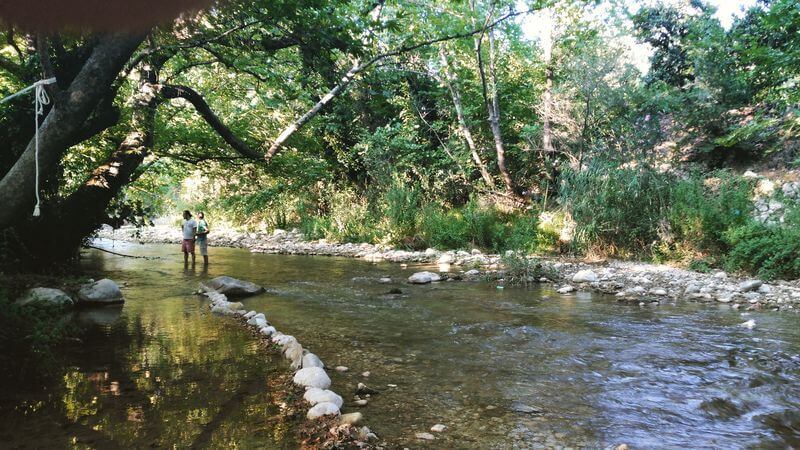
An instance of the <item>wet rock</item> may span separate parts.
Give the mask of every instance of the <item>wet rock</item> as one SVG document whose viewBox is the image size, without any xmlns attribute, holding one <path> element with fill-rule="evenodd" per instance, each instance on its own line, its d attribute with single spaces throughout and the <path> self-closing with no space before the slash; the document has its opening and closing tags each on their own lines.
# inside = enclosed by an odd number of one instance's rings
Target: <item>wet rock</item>
<svg viewBox="0 0 800 450">
<path fill-rule="evenodd" d="M 226 306 L 218 305 L 213 305 L 210 311 L 214 314 L 228 315 L 232 315 L 236 313 L 235 312 Z"/>
<path fill-rule="evenodd" d="M 74 302 L 68 294 L 58 289 L 40 287 L 27 290 L 24 294 L 22 298 L 17 301 L 17 304 L 21 305 L 44 304 L 65 307 L 70 307 L 74 305 Z"/>
<path fill-rule="evenodd" d="M 344 366 L 338 366 L 334 368 L 337 372 L 342 373 L 346 372 L 350 369 L 348 367 Z"/>
<path fill-rule="evenodd" d="M 415 437 L 418 439 L 423 440 L 436 440 L 435 436 L 430 433 L 424 432 L 420 433 L 415 433 Z"/>
<path fill-rule="evenodd" d="M 241 280 L 227 276 L 221 276 L 213 279 L 208 282 L 208 286 L 218 292 L 231 297 L 244 297 L 259 294 L 266 290 L 262 287 L 250 282 Z"/>
<path fill-rule="evenodd" d="M 378 280 L 380 284 L 387 284 L 392 282 L 392 279 L 388 277 L 383 277 Z"/>
<path fill-rule="evenodd" d="M 81 286 L 78 295 L 78 305 L 91 305 L 102 306 L 123 303 L 124 299 L 120 289 L 114 281 L 106 278 Z"/>
<path fill-rule="evenodd" d="M 443 432 L 447 427 L 446 425 L 440 424 L 435 424 L 435 425 L 431 427 L 430 431 L 438 433 Z"/>
<path fill-rule="evenodd" d="M 413 274 L 408 278 L 408 282 L 412 284 L 427 284 L 433 282 L 437 282 L 441 280 L 441 276 L 435 273 L 427 271 L 422 272 L 418 272 Z"/>
<path fill-rule="evenodd" d="M 742 292 L 749 292 L 757 290 L 762 286 L 763 282 L 760 280 L 746 280 L 739 284 L 738 289 Z"/>
<path fill-rule="evenodd" d="M 254 326 L 260 329 L 261 328 L 268 326 L 268 323 L 263 313 L 259 313 L 251 317 L 247 322 L 248 325 Z"/>
<path fill-rule="evenodd" d="M 757 323 L 752 319 L 749 320 L 740 324 L 739 326 L 745 328 L 749 329 L 753 329 Z"/>
<path fill-rule="evenodd" d="M 598 276 L 594 271 L 586 269 L 588 270 L 581 270 L 573 275 L 572 280 L 575 283 L 590 283 L 598 281 Z"/>
<path fill-rule="evenodd" d="M 317 404 L 310 409 L 307 413 L 307 419 L 311 420 L 315 420 L 327 415 L 339 415 L 340 413 L 339 407 L 336 404 L 328 402 L 323 402 Z"/>
<path fill-rule="evenodd" d="M 515 412 L 526 414 L 537 414 L 543 412 L 538 409 L 523 403 L 516 402 L 511 405 L 511 410 Z"/>
<path fill-rule="evenodd" d="M 359 400 L 355 400 L 354 403 L 357 406 L 365 406 L 368 404 L 368 400 L 366 399 L 357 399 Z"/>
<path fill-rule="evenodd" d="M 339 408 L 341 408 L 343 404 L 343 398 L 333 391 L 316 388 L 309 388 L 305 393 L 303 397 L 305 400 L 313 406 L 317 404 L 326 402 L 335 404 Z"/>
<path fill-rule="evenodd" d="M 370 388 L 363 383 L 358 383 L 356 391 L 357 396 L 358 395 L 372 395 L 380 393 L 377 390 Z"/>
<path fill-rule="evenodd" d="M 304 355 L 302 359 L 302 367 L 317 367 L 324 368 L 324 364 L 318 356 L 312 353 L 307 353 L 309 354 Z"/>
<path fill-rule="evenodd" d="M 249 320 L 250 319 L 256 315 L 258 313 L 255 311 L 248 311 L 244 316 L 244 318 Z"/>
<path fill-rule="evenodd" d="M 366 378 L 370 376 L 372 372 L 366 371 L 361 374 L 361 376 Z"/>
<path fill-rule="evenodd" d="M 277 330 L 272 326 L 268 326 L 260 329 L 260 332 L 266 336 L 270 336 L 275 333 L 276 333 Z"/>
<path fill-rule="evenodd" d="M 357 425 L 363 421 L 363 414 L 359 412 L 355 412 L 353 413 L 343 414 L 340 419 L 340 423 L 344 425 L 353 425 L 353 426 Z"/>
<path fill-rule="evenodd" d="M 285 358 L 291 361 L 297 361 L 298 366 L 302 364 L 303 356 L 303 347 L 297 342 L 289 342 L 283 349 L 283 354 Z"/>
<path fill-rule="evenodd" d="M 296 372 L 292 381 L 297 385 L 309 388 L 315 387 L 321 389 L 326 389 L 331 386 L 331 381 L 324 369 L 317 367 L 311 367 L 307 368 L 303 368 Z"/>
<path fill-rule="evenodd" d="M 481 275 L 481 271 L 477 269 L 471 269 L 464 273 L 464 276 L 469 278 L 473 278 L 477 277 Z"/>
<path fill-rule="evenodd" d="M 569 285 L 567 285 L 558 289 L 556 292 L 560 294 L 566 294 L 574 292 L 576 290 L 573 286 Z"/>
</svg>

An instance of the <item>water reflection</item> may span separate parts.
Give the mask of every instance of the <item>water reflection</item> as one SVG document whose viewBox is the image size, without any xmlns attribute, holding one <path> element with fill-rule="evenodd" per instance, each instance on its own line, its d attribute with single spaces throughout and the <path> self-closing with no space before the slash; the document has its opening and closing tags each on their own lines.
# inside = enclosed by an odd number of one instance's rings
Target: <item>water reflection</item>
<svg viewBox="0 0 800 450">
<path fill-rule="evenodd" d="M 18 395 L 15 402 L 28 412 L 2 426 L 66 440 L 75 437 L 127 445 L 141 445 L 200 442 L 205 446 L 292 446 L 288 425 L 269 421 L 274 413 L 263 381 L 272 370 L 283 370 L 283 363 L 263 357 L 243 331 L 207 314 L 200 299 L 187 295 L 203 279 L 227 273 L 268 286 L 266 294 L 245 300 L 246 306 L 263 312 L 283 330 L 296 335 L 330 366 L 349 366 L 348 373 L 330 372 L 336 390 L 344 396 L 346 410 L 355 411 L 352 394 L 358 381 L 380 390 L 363 410 L 372 429 L 394 446 L 419 447 L 413 435 L 441 422 L 449 427 L 430 446 L 434 448 L 518 448 L 566 446 L 602 447 L 624 442 L 636 447 L 783 447 L 800 445 L 800 316 L 784 314 L 753 314 L 758 326 L 752 331 L 736 326 L 745 319 L 738 312 L 688 304 L 641 308 L 586 294 L 563 297 L 547 288 L 496 290 L 494 285 L 452 282 L 413 287 L 400 282 L 413 271 L 395 265 L 342 259 L 257 255 L 234 249 L 213 249 L 213 266 L 184 271 L 181 255 L 169 246 L 130 246 L 123 251 L 163 257 L 154 261 L 123 259 L 96 252 L 88 253 L 85 266 L 101 275 L 129 283 L 127 302 L 118 317 L 104 320 L 58 386 L 49 386 L 46 396 Z M 54 419 L 65 428 L 55 432 L 49 425 Z M 377 280 L 388 276 L 397 281 L 387 284 Z"/>
</svg>

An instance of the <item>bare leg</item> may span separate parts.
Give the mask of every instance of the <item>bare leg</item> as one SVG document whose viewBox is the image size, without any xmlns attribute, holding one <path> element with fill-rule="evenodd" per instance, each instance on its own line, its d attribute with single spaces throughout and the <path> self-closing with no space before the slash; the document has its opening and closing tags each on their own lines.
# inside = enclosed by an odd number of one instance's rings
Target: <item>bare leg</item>
<svg viewBox="0 0 800 450">
<path fill-rule="evenodd" d="M 204 263 L 206 265 L 208 265 L 209 259 L 208 260 L 208 255 L 203 255 Z"/>
</svg>

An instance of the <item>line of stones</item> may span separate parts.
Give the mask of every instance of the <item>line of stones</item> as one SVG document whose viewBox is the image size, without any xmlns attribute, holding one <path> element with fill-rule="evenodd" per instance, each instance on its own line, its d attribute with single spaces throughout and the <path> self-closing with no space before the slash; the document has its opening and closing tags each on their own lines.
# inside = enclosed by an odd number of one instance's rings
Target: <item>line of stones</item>
<svg viewBox="0 0 800 450">
<path fill-rule="evenodd" d="M 330 389 L 331 381 L 324 368 L 325 366 L 318 356 L 303 348 L 294 336 L 283 334 L 268 322 L 264 314 L 253 311 L 246 311 L 242 303 L 229 301 L 225 295 L 213 289 L 201 284 L 201 289 L 211 302 L 211 312 L 215 314 L 243 317 L 248 325 L 254 328 L 272 342 L 281 348 L 281 353 L 290 363 L 290 367 L 295 373 L 293 379 L 294 384 L 306 389 L 303 398 L 312 406 L 306 413 L 307 420 L 315 420 L 327 416 L 340 416 L 340 422 L 344 425 L 356 425 L 363 420 L 363 415 L 359 412 L 351 413 L 342 415 L 340 411 L 343 404 L 343 398 Z M 361 427 L 358 433 L 366 439 L 374 439 L 377 437 L 366 427 Z"/>
</svg>

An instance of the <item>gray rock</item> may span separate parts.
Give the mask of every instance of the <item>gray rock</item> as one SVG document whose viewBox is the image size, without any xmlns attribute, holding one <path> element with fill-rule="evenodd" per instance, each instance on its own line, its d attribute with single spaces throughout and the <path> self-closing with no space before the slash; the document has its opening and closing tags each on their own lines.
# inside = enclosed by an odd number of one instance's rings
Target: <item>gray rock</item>
<svg viewBox="0 0 800 450">
<path fill-rule="evenodd" d="M 762 286 L 763 282 L 760 280 L 755 279 L 753 280 L 747 280 L 740 283 L 738 288 L 742 292 L 749 292 L 757 290 Z"/>
<path fill-rule="evenodd" d="M 208 282 L 208 286 L 218 292 L 231 297 L 241 297 L 259 294 L 265 291 L 263 287 L 247 281 L 240 280 L 227 276 L 221 276 L 213 279 Z"/>
<path fill-rule="evenodd" d="M 302 367 L 318 367 L 323 368 L 324 364 L 318 356 L 312 353 L 309 353 L 302 357 Z"/>
<path fill-rule="evenodd" d="M 519 413 L 530 414 L 534 414 L 541 413 L 541 411 L 533 407 L 519 402 L 516 402 L 511 405 L 511 410 Z"/>
<path fill-rule="evenodd" d="M 357 425 L 363 421 L 363 414 L 359 412 L 355 412 L 353 413 L 343 414 L 340 419 L 340 423 L 344 425 Z"/>
<path fill-rule="evenodd" d="M 20 305 L 29 305 L 37 303 L 68 307 L 74 305 L 74 302 L 71 297 L 64 292 L 58 289 L 39 287 L 27 290 L 21 299 L 16 302 Z"/>
<path fill-rule="evenodd" d="M 437 282 L 441 280 L 441 276 L 437 274 L 432 272 L 425 271 L 423 272 L 418 272 L 413 274 L 408 278 L 408 282 L 412 284 L 427 284 L 433 282 Z"/>
<path fill-rule="evenodd" d="M 446 425 L 440 424 L 436 424 L 430 428 L 431 431 L 439 433 L 444 431 L 447 427 Z"/>
<path fill-rule="evenodd" d="M 558 289 L 556 292 L 560 294 L 566 294 L 574 292 L 576 290 L 573 286 L 569 285 L 567 285 Z"/>
<path fill-rule="evenodd" d="M 420 433 L 415 433 L 415 437 L 418 439 L 423 440 L 434 440 L 435 436 L 430 433 L 424 432 Z"/>
<path fill-rule="evenodd" d="M 95 282 L 86 284 L 79 289 L 78 298 L 78 304 L 83 305 L 93 305 L 102 306 L 123 303 L 124 299 L 121 290 L 115 282 L 109 279 L 102 279 Z"/>
</svg>

